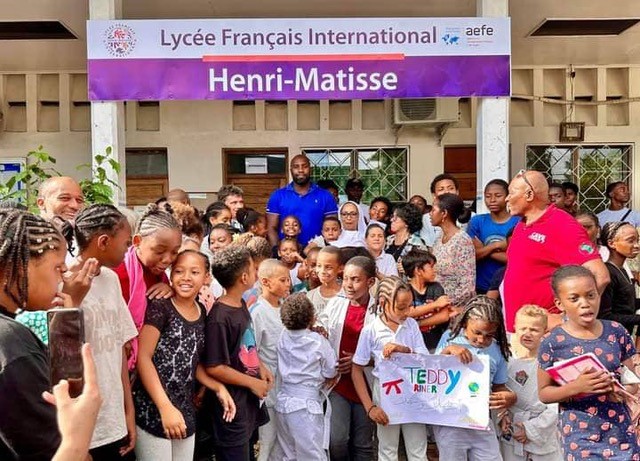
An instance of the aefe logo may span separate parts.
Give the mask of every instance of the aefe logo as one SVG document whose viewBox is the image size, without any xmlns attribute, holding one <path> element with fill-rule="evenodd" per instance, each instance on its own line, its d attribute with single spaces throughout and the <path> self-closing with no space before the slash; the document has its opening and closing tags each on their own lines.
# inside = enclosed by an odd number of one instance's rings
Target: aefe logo
<svg viewBox="0 0 640 461">
<path fill-rule="evenodd" d="M 494 29 L 484 24 L 480 27 L 469 27 L 465 28 L 465 36 L 494 36 Z"/>
</svg>

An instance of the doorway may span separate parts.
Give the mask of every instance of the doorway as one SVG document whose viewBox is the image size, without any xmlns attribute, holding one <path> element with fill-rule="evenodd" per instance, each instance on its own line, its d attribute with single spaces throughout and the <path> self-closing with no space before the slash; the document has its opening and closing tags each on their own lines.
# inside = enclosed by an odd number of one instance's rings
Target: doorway
<svg viewBox="0 0 640 461">
<path fill-rule="evenodd" d="M 460 187 L 460 197 L 466 201 L 474 201 L 476 197 L 476 146 L 470 146 L 448 146 L 444 148 L 444 172 L 452 175 L 458 180 Z"/>
<path fill-rule="evenodd" d="M 264 213 L 268 199 L 273 191 L 287 184 L 288 180 L 288 150 L 284 148 L 276 148 L 272 149 L 223 149 L 224 184 L 233 184 L 243 189 L 245 206 Z"/>
</svg>

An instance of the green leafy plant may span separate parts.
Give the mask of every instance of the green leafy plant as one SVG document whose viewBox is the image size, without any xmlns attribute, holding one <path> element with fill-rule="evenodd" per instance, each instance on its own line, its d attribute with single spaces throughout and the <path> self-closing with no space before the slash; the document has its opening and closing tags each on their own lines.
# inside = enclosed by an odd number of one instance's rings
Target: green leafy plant
<svg viewBox="0 0 640 461">
<path fill-rule="evenodd" d="M 27 154 L 25 167 L 22 171 L 10 177 L 5 184 L 0 183 L 0 200 L 16 200 L 25 205 L 31 212 L 37 212 L 37 205 L 38 189 L 43 181 L 53 176 L 60 176 L 60 173 L 52 166 L 56 164 L 56 159 L 52 156 L 43 150 L 43 146 L 39 146 L 36 150 L 31 151 Z M 16 188 L 19 184 L 20 188 Z"/>
<path fill-rule="evenodd" d="M 110 146 L 105 149 L 105 155 L 100 154 L 93 157 L 94 163 L 83 164 L 77 167 L 78 171 L 88 169 L 92 172 L 91 177 L 80 181 L 80 185 L 86 200 L 89 204 L 100 203 L 113 203 L 114 188 L 120 189 L 119 184 L 111 179 L 109 177 L 107 168 L 111 169 L 118 175 L 121 170 L 121 166 L 119 162 L 112 157 L 112 148 Z"/>
</svg>

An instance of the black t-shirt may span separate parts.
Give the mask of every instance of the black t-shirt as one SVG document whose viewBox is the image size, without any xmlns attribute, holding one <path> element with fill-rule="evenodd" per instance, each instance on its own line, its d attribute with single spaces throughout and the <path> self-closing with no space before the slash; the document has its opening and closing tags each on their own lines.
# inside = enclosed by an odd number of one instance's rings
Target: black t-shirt
<svg viewBox="0 0 640 461">
<path fill-rule="evenodd" d="M 2 310 L 0 314 L 0 459 L 27 461 L 51 460 L 60 444 L 60 435 L 57 427 L 55 407 L 42 400 L 42 392 L 50 389 L 48 353 L 46 347 L 29 329 L 13 320 Z"/>
<path fill-rule="evenodd" d="M 598 317 L 618 322 L 622 324 L 630 334 L 633 332 L 633 327 L 640 324 L 640 315 L 635 315 L 636 307 L 636 301 L 635 286 L 623 269 L 619 268 L 612 263 L 608 262 L 606 264 L 610 277 L 610 282 L 603 293 Z"/>
<path fill-rule="evenodd" d="M 196 417 L 196 410 L 193 402 L 195 385 L 195 372 L 204 350 L 205 342 L 205 325 L 206 311 L 199 303 L 200 317 L 195 321 L 188 321 L 178 312 L 170 299 L 149 300 L 146 310 L 144 324 L 153 326 L 160 331 L 160 336 L 152 359 L 163 387 L 172 404 L 183 414 L 187 428 L 187 437 L 195 433 Z M 136 424 L 147 432 L 157 437 L 165 438 L 159 411 L 139 379 L 134 384 L 134 400 L 136 411 Z"/>
<path fill-rule="evenodd" d="M 419 293 L 413 286 L 412 289 L 415 307 L 434 302 L 440 297 L 445 295 L 445 292 L 442 286 L 436 282 L 428 284 L 424 293 Z M 431 351 L 435 350 L 442 334 L 447 330 L 448 323 L 444 323 L 442 324 L 436 325 L 427 330 L 421 327 L 421 330 L 426 347 Z"/>
<path fill-rule="evenodd" d="M 226 365 L 240 372 L 253 377 L 259 377 L 259 362 L 254 331 L 252 326 L 251 317 L 243 300 L 242 307 L 232 307 L 217 301 L 211 309 L 206 321 L 206 351 L 203 363 L 208 367 L 219 365 Z M 233 421 L 228 423 L 222 419 L 223 410 L 216 397 L 211 392 L 207 392 L 206 404 L 211 407 L 212 423 L 211 431 L 214 442 L 219 446 L 224 447 L 241 446 L 248 442 L 256 427 L 261 423 L 267 422 L 261 419 L 260 405 L 258 397 L 245 387 L 226 385 L 236 405 L 236 415 Z"/>
</svg>

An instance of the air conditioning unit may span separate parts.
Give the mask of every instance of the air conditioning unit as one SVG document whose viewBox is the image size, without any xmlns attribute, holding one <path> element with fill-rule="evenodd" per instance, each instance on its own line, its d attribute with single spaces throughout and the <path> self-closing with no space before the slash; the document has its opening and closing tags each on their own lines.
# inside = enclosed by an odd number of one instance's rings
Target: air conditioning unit
<svg viewBox="0 0 640 461">
<path fill-rule="evenodd" d="M 423 125 L 449 123 L 457 122 L 459 118 L 458 98 L 405 98 L 405 99 L 394 99 L 394 123 L 398 125 Z"/>
</svg>

